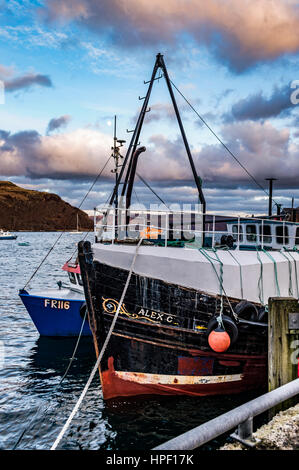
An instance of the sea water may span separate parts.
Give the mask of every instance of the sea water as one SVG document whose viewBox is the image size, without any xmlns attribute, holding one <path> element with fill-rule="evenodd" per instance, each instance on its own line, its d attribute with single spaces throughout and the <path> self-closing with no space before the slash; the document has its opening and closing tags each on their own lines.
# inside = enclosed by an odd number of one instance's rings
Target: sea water
<svg viewBox="0 0 299 470">
<path fill-rule="evenodd" d="M 61 386 L 59 383 L 68 365 L 76 343 L 76 338 L 44 338 L 40 337 L 18 295 L 18 290 L 22 289 L 60 235 L 56 232 L 18 233 L 18 240 L 0 241 L 0 412 L 0 449 L 13 449 L 22 433 L 23 436 L 16 449 L 50 449 L 73 408 L 87 381 L 96 359 L 91 338 L 81 338 L 75 360 Z M 97 373 L 83 402 L 58 448 L 63 449 L 116 450 L 148 450 L 257 396 L 262 391 L 237 395 L 213 397 L 141 397 L 104 402 L 102 398 L 99 377 Z M 59 280 L 67 282 L 67 274 L 60 268 L 72 255 L 76 256 L 77 243 L 83 238 L 82 234 L 65 233 L 35 275 L 27 288 L 55 288 Z M 207 449 L 217 448 L 222 441 L 217 439 L 208 445 Z M 29 241 L 29 246 L 19 246 L 18 242 Z M 92 241 L 91 233 L 87 238 Z"/>
</svg>

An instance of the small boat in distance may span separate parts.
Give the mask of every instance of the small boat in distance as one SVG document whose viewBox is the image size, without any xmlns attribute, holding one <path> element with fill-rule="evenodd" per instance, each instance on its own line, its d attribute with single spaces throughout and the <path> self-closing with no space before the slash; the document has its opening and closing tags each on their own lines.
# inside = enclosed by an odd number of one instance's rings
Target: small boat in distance
<svg viewBox="0 0 299 470">
<path fill-rule="evenodd" d="M 0 229 L 0 240 L 13 240 L 17 239 L 17 236 L 12 234 L 8 231 L 4 231 L 3 229 Z"/>
<path fill-rule="evenodd" d="M 30 243 L 26 241 L 24 242 L 20 242 L 19 241 L 18 246 L 29 246 L 30 244 Z"/>
<path fill-rule="evenodd" d="M 77 213 L 77 230 L 69 232 L 71 234 L 82 234 L 83 232 L 79 230 L 79 226 L 78 215 Z"/>
<path fill-rule="evenodd" d="M 63 284 L 60 280 L 58 283 L 58 288 L 33 289 L 29 291 L 23 289 L 19 291 L 19 295 L 31 318 L 36 328 L 41 336 L 56 337 L 56 336 L 63 337 L 78 336 L 82 325 L 86 307 L 79 264 L 68 261 L 63 265 L 62 269 L 68 273 L 70 284 Z M 82 330 L 82 336 L 90 336 L 91 334 L 87 317 Z"/>
</svg>

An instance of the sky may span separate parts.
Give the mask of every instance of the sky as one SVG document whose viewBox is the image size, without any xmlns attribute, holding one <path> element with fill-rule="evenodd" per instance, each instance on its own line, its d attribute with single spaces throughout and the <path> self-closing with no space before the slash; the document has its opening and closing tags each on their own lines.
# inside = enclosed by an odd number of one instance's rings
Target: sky
<svg viewBox="0 0 299 470">
<path fill-rule="evenodd" d="M 261 214 L 267 212 L 268 207 L 266 178 L 274 177 L 274 201 L 290 208 L 293 196 L 295 205 L 299 207 L 299 5 L 297 0 L 177 0 L 86 0 L 0 0 L 0 179 L 9 180 L 25 188 L 54 192 L 73 205 L 78 207 L 110 155 L 113 142 L 113 119 L 117 115 L 117 138 L 127 141 L 121 151 L 124 156 L 131 136 L 127 131 L 134 128 L 147 87 L 157 53 L 163 54 L 171 80 L 192 105 L 197 115 L 176 90 L 175 95 L 197 171 L 203 182 L 203 190 L 209 212 Z M 163 78 L 155 82 L 140 141 L 147 149 L 140 157 L 137 170 L 168 205 L 173 203 L 186 204 L 197 202 L 197 192 L 165 82 Z M 114 184 L 113 163 L 111 159 L 102 176 L 91 190 L 82 207 L 88 210 L 107 201 Z M 159 202 L 137 177 L 132 200 L 146 205 Z M 202 117 L 214 133 L 203 123 L 198 114 Z M 214 134 L 227 146 L 221 145 Z"/>
</svg>

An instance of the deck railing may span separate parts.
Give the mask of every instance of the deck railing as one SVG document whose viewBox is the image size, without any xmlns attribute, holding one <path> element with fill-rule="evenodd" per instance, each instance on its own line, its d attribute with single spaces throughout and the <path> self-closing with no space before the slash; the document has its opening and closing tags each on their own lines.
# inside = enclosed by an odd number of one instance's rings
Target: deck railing
<svg viewBox="0 0 299 470">
<path fill-rule="evenodd" d="M 248 245 L 253 247 L 257 246 L 261 248 L 272 246 L 278 248 L 292 248 L 299 243 L 299 223 L 265 217 L 254 217 L 205 213 L 201 213 L 201 205 L 192 210 L 177 210 L 161 209 L 155 210 L 132 208 L 134 209 L 116 209 L 112 207 L 104 207 L 95 209 L 94 216 L 94 228 L 97 241 L 106 241 L 137 240 L 141 238 L 156 240 L 167 246 L 169 241 L 183 241 L 197 247 L 203 245 L 203 237 L 205 241 L 205 246 L 214 247 L 225 245 L 234 245 L 238 250 L 241 246 Z"/>
</svg>

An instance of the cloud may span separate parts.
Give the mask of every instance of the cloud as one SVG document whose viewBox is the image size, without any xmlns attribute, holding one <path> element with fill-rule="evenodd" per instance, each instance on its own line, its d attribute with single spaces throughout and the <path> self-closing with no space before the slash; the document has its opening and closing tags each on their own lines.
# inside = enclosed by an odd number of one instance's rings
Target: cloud
<svg viewBox="0 0 299 470">
<path fill-rule="evenodd" d="M 275 87 L 272 93 L 269 97 L 265 97 L 262 92 L 250 95 L 234 104 L 231 109 L 231 112 L 225 115 L 224 118 L 227 122 L 233 119 L 241 121 L 246 120 L 256 120 L 276 117 L 283 114 L 294 108 L 290 98 L 291 90 L 289 86 L 283 86 L 281 87 Z"/>
<path fill-rule="evenodd" d="M 150 106 L 150 111 L 145 116 L 145 122 L 149 123 L 150 122 L 154 121 L 158 121 L 162 119 L 166 119 L 170 121 L 175 121 L 176 117 L 174 109 L 172 104 L 164 103 L 157 103 Z M 134 119 L 135 122 L 138 119 Z"/>
<path fill-rule="evenodd" d="M 266 213 L 268 208 L 268 199 L 266 195 L 262 195 L 259 189 L 239 187 L 233 189 L 229 188 L 225 189 L 205 186 L 204 190 L 207 203 L 207 207 L 210 212 L 220 213 L 225 212 L 230 214 L 235 213 L 239 214 L 246 213 L 250 214 L 255 213 L 257 214 Z M 31 179 L 29 177 L 15 176 L 8 179 L 19 185 L 28 189 L 32 189 L 59 194 L 62 198 L 73 205 L 78 206 L 86 195 L 87 192 L 90 187 L 90 182 L 78 179 L 74 180 L 39 178 Z M 178 181 L 174 182 L 170 180 L 165 182 L 151 182 L 151 186 L 168 205 L 173 204 L 191 204 L 197 201 L 197 192 L 192 182 Z M 101 204 L 106 204 L 113 187 L 114 179 L 107 181 L 100 179 L 89 194 L 84 203 L 83 209 L 91 209 Z M 148 188 L 137 179 L 134 186 L 135 190 L 132 195 L 132 203 L 141 202 L 147 207 L 152 203 L 160 205 L 160 202 Z M 278 188 L 275 181 L 274 188 L 274 198 L 278 203 L 282 203 L 284 207 L 290 207 L 291 203 L 291 197 L 295 196 L 295 205 L 298 205 L 299 199 L 299 189 L 287 190 Z"/>
<path fill-rule="evenodd" d="M 120 0 L 47 0 L 43 11 L 48 21 L 74 22 L 88 28 L 100 35 L 109 35 L 114 44 L 122 46 L 157 48 L 158 45 L 179 44 L 184 34 L 188 34 L 199 44 L 205 45 L 218 59 L 227 64 L 235 71 L 241 72 L 258 63 L 274 60 L 287 54 L 293 54 L 299 51 L 299 12 L 296 0 L 228 0 L 209 0 L 191 0 L 184 2 L 177 0 L 151 0 L 132 0 L 124 2 Z"/>
<path fill-rule="evenodd" d="M 150 105 L 147 112 L 145 116 L 144 122 L 148 124 L 155 121 L 166 120 L 170 122 L 176 122 L 177 118 L 176 117 L 175 111 L 172 103 L 156 103 Z M 186 113 L 190 111 L 189 106 L 184 104 L 179 106 L 179 111 L 181 116 Z M 140 109 L 132 120 L 132 124 L 136 124 L 138 117 L 140 113 Z M 199 100 L 194 100 L 195 103 L 198 103 Z M 187 119 L 185 115 L 184 117 L 185 121 Z"/>
<path fill-rule="evenodd" d="M 289 129 L 277 129 L 268 121 L 262 122 L 244 121 L 223 126 L 222 131 L 222 137 L 228 147 L 246 168 L 253 177 L 265 187 L 264 179 L 270 177 L 276 177 L 279 181 L 276 183 L 281 187 L 298 187 L 297 183 L 299 175 L 299 167 L 298 163 L 299 149 L 291 139 Z M 210 145 L 202 148 L 199 154 L 199 163 L 203 177 L 205 182 L 214 184 L 216 182 L 221 186 L 232 187 L 239 185 L 255 186 L 247 173 L 233 159 L 224 149 L 218 145 Z"/>
<path fill-rule="evenodd" d="M 70 179 L 86 180 L 96 175 L 106 162 L 111 152 L 111 136 L 96 130 L 84 128 L 62 133 L 55 133 L 43 136 L 33 129 L 12 134 L 5 130 L 0 131 L 0 174 L 8 176 L 21 175 L 33 178 Z M 269 122 L 243 121 L 224 125 L 221 130 L 222 138 L 226 144 L 246 168 L 263 186 L 267 187 L 264 178 L 277 177 L 276 187 L 291 188 L 298 187 L 299 171 L 299 148 L 288 129 L 277 129 Z M 146 180 L 159 183 L 160 188 L 165 184 L 175 187 L 179 185 L 194 185 L 191 169 L 181 137 L 170 140 L 163 135 L 152 135 L 148 140 L 146 152 L 140 155 L 137 170 Z M 256 187 L 248 175 L 226 151 L 217 143 L 190 149 L 199 175 L 203 180 L 204 188 L 219 187 L 217 188 Z M 111 171 L 113 164 L 112 160 L 103 173 L 104 180 L 113 181 Z"/>
<path fill-rule="evenodd" d="M 244 121 L 224 125 L 221 130 L 222 139 L 228 147 L 251 174 L 264 187 L 268 187 L 264 179 L 270 177 L 278 178 L 277 186 L 286 188 L 290 187 L 294 188 L 298 186 L 299 170 L 299 148 L 292 139 L 288 129 L 277 129 L 268 121 L 261 122 Z M 140 157 L 139 170 L 144 176 L 156 181 L 171 180 L 176 182 L 181 181 L 192 181 L 192 175 L 185 149 L 181 137 L 171 141 L 160 135 L 152 136 L 146 153 Z M 251 187 L 257 187 L 250 177 L 244 170 L 220 144 L 216 143 L 212 145 L 203 145 L 200 149 L 190 148 L 199 175 L 203 180 L 204 187 L 212 187 L 235 188 L 240 186 Z"/>
<path fill-rule="evenodd" d="M 70 122 L 71 118 L 71 116 L 69 115 L 64 115 L 58 118 L 52 118 L 49 122 L 47 128 L 47 134 L 49 134 L 55 130 L 59 129 L 63 127 L 66 127 L 69 122 Z"/>
<path fill-rule="evenodd" d="M 53 29 L 51 30 L 42 29 L 38 22 L 29 26 L 27 21 L 24 23 L 12 26 L 8 24 L 4 25 L 0 28 L 0 37 L 10 43 L 21 43 L 24 48 L 43 47 L 54 49 L 59 49 L 71 46 L 79 43 L 80 41 L 74 35 L 70 36 L 64 31 L 57 31 Z M 32 10 L 32 4 L 28 10 L 28 11 Z M 15 16 L 15 10 L 13 7 L 14 14 Z"/>
<path fill-rule="evenodd" d="M 47 188 L 74 204 L 78 204 L 86 193 L 90 185 L 89 180 L 94 178 L 107 161 L 111 151 L 111 136 L 93 129 L 78 129 L 74 131 L 43 136 L 33 129 L 15 133 L 0 129 L 0 174 L 17 183 L 22 181 L 32 185 L 39 184 L 41 189 Z M 267 189 L 268 184 L 264 179 L 268 177 L 276 177 L 274 199 L 289 207 L 291 195 L 299 198 L 298 182 L 299 176 L 299 148 L 292 139 L 288 129 L 277 129 L 269 122 L 242 121 L 224 125 L 221 131 L 223 140 L 261 185 Z M 209 210 L 241 211 L 262 213 L 267 211 L 266 195 L 258 188 L 244 171 L 221 146 L 215 143 L 198 148 L 190 147 L 199 176 L 203 179 L 203 187 Z M 193 203 L 197 201 L 197 194 L 190 167 L 183 143 L 179 136 L 170 141 L 163 135 L 153 135 L 146 144 L 147 150 L 139 158 L 137 172 L 143 176 L 166 203 Z M 98 183 L 98 188 L 91 193 L 84 207 L 89 208 L 107 201 L 114 182 L 112 160 L 107 166 Z M 139 201 L 145 204 L 158 201 L 150 191 L 136 178 L 133 202 Z"/>
<path fill-rule="evenodd" d="M 1 79 L 5 79 L 12 76 L 14 72 L 14 68 L 13 67 L 9 67 L 5 66 L 2 64 L 0 64 L 0 77 Z"/>
<path fill-rule="evenodd" d="M 24 131 L 13 134 L 6 131 L 0 131 L 0 174 L 8 176 L 19 175 L 29 176 L 32 178 L 39 178 L 44 177 L 56 179 L 77 178 L 89 178 L 97 174 L 108 158 L 111 151 L 111 137 L 94 130 L 88 129 L 79 129 L 72 132 L 44 136 L 33 130 L 29 131 Z M 110 169 L 106 168 L 105 177 L 111 177 Z"/>
<path fill-rule="evenodd" d="M 22 76 L 11 79 L 5 81 L 5 88 L 6 92 L 13 92 L 22 89 L 28 89 L 36 85 L 46 87 L 52 87 L 53 85 L 51 80 L 49 76 L 40 74 L 29 73 Z"/>
</svg>

